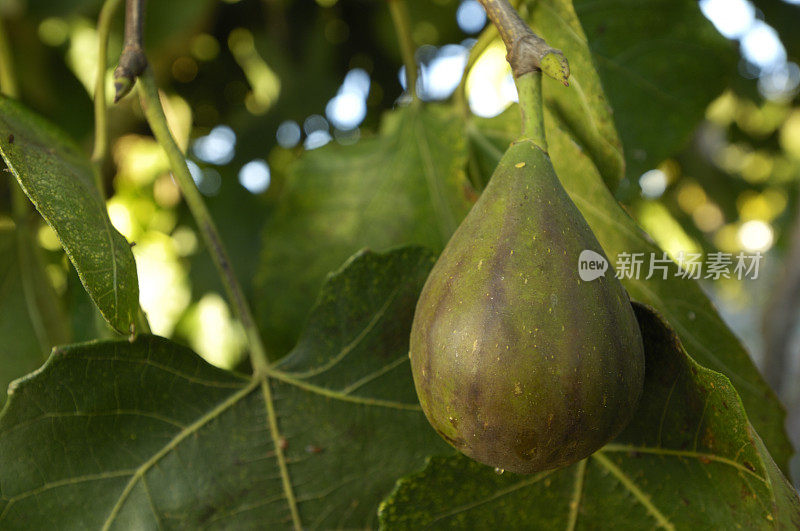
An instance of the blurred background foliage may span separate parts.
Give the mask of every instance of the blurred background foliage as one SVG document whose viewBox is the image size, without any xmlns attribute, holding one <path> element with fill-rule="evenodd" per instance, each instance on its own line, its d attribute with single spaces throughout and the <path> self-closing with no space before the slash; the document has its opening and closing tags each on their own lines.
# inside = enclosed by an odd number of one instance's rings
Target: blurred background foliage
<svg viewBox="0 0 800 531">
<path fill-rule="evenodd" d="M 306 152 L 334 142 L 345 146 L 375 135 L 382 115 L 403 100 L 404 75 L 396 36 L 385 2 L 362 0 L 174 0 L 148 3 L 146 47 L 159 82 L 172 129 L 187 151 L 192 173 L 226 241 L 237 273 L 252 299 L 264 227 L 273 213 L 291 164 Z M 700 0 L 699 9 L 739 53 L 739 64 L 720 83 L 724 88 L 705 110 L 705 117 L 679 152 L 630 171 L 616 195 L 659 245 L 674 257 L 683 252 L 763 252 L 758 280 L 723 279 L 703 284 L 734 331 L 740 336 L 789 410 L 789 432 L 800 443 L 800 342 L 798 306 L 800 295 L 800 212 L 797 201 L 800 178 L 800 0 Z M 112 222 L 135 246 L 142 302 L 154 332 L 186 343 L 218 366 L 237 367 L 243 360 L 244 337 L 222 295 L 221 285 L 168 169 L 167 159 L 150 135 L 135 96 L 129 96 L 110 110 L 111 152 L 103 170 Z M 22 100 L 63 128 L 90 151 L 92 139 L 92 87 L 97 58 L 95 26 L 100 0 L 0 0 L 0 13 L 8 29 Z M 424 100 L 448 100 L 459 83 L 471 48 L 487 20 L 477 0 L 409 0 L 409 10 L 421 73 L 417 91 Z M 75 341 L 111 334 L 94 310 L 50 229 L 42 223 L 36 236 L 45 254 L 47 275 L 70 319 Z M 472 113 L 489 117 L 501 113 L 517 97 L 501 49 L 495 45 L 482 55 L 465 84 Z M 590 41 L 603 38 L 605 24 L 593 24 L 585 1 L 574 2 Z M 111 35 L 107 84 L 121 46 L 121 15 Z M 10 200 L 5 179 L 0 190 L 0 214 L 7 222 Z M 666 124 L 651 123 L 656 133 Z"/>
</svg>

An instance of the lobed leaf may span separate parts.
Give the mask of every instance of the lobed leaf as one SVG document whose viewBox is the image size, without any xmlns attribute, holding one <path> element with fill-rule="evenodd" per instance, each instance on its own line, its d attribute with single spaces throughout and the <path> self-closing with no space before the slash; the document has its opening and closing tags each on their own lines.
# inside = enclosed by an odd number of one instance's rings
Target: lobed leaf
<svg viewBox="0 0 800 531">
<path fill-rule="evenodd" d="M 263 528 L 295 526 L 305 528 L 373 528 L 379 501 L 388 494 L 398 474 L 407 473 L 422 465 L 426 456 L 446 449 L 427 423 L 416 401 L 408 360 L 408 334 L 416 299 L 433 261 L 431 254 L 414 247 L 380 255 L 367 252 L 357 255 L 344 269 L 329 278 L 298 346 L 278 367 L 272 367 L 266 375 L 246 377 L 212 367 L 191 351 L 159 337 L 141 336 L 134 341 L 95 342 L 56 349 L 43 369 L 14 383 L 0 421 L 0 527 L 36 529 L 61 528 Z"/>
<path fill-rule="evenodd" d="M 500 474 L 463 456 L 432 457 L 423 471 L 399 481 L 394 493 L 380 506 L 381 527 L 394 529 L 449 528 L 488 529 L 514 528 L 527 529 L 592 529 L 612 521 L 616 528 L 663 528 L 667 529 L 730 528 L 760 529 L 795 528 L 800 525 L 800 500 L 789 482 L 783 477 L 750 424 L 736 392 L 727 377 L 699 365 L 685 353 L 676 334 L 650 308 L 634 304 L 645 344 L 646 372 L 644 392 L 633 421 L 617 439 L 583 461 L 567 468 L 530 475 Z"/>
<path fill-rule="evenodd" d="M 66 252 L 76 269 L 85 288 L 109 324 L 121 333 L 128 333 L 138 309 L 138 283 L 134 259 L 127 241 L 111 224 L 104 202 L 95 186 L 94 169 L 83 153 L 66 135 L 42 118 L 10 98 L 0 97 L 0 152 L 8 167 L 44 219 L 56 232 Z"/>
</svg>

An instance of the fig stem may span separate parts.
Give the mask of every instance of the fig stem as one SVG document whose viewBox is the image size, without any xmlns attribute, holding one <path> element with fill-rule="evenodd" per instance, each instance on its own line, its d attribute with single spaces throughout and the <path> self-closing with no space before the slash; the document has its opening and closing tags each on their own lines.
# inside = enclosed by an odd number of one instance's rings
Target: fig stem
<svg viewBox="0 0 800 531">
<path fill-rule="evenodd" d="M 542 77 L 542 71 L 532 71 L 515 78 L 515 82 L 519 97 L 519 104 L 522 120 L 522 139 L 531 141 L 546 153 L 547 147 L 543 116 Z"/>
<path fill-rule="evenodd" d="M 130 92 L 138 77 L 142 75 L 147 67 L 147 60 L 143 48 L 143 29 L 146 0 L 126 0 L 126 6 L 123 48 L 118 65 L 114 73 L 115 103 Z"/>
<path fill-rule="evenodd" d="M 568 86 L 569 65 L 562 51 L 551 47 L 540 37 L 531 30 L 507 0 L 479 0 L 484 7 L 488 16 L 498 30 L 507 50 L 507 60 L 511 66 L 514 77 L 518 78 L 530 72 L 541 71 L 550 77 Z"/>
<path fill-rule="evenodd" d="M 406 89 L 412 98 L 416 98 L 416 87 L 418 75 L 418 70 L 415 55 L 415 45 L 411 31 L 411 25 L 407 7 L 405 0 L 387 0 L 388 5 L 399 42 L 406 72 Z"/>
</svg>

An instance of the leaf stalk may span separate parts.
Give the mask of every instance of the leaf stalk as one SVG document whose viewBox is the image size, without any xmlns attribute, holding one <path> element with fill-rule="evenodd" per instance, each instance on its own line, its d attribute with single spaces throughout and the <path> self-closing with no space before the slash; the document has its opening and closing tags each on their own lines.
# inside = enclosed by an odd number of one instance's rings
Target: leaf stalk
<svg viewBox="0 0 800 531">
<path fill-rule="evenodd" d="M 106 69 L 108 54 L 108 45 L 111 22 L 122 0 L 106 0 L 100 12 L 97 25 L 98 41 L 98 61 L 95 79 L 94 104 L 95 128 L 94 146 L 91 160 L 96 166 L 101 167 L 107 155 L 108 143 L 107 111 L 105 83 L 106 77 Z M 98 178 L 98 187 L 102 195 L 104 193 L 102 179 Z"/>
<path fill-rule="evenodd" d="M 139 91 L 141 103 L 146 118 L 157 141 L 166 152 L 174 177 L 198 226 L 203 239 L 217 269 L 231 304 L 246 333 L 249 346 L 251 363 L 256 374 L 265 374 L 269 364 L 267 355 L 243 291 L 236 277 L 226 249 L 218 230 L 190 173 L 183 153 L 176 142 L 169 129 L 153 74 L 151 69 L 147 68 L 139 77 Z"/>
<path fill-rule="evenodd" d="M 418 76 L 418 69 L 415 57 L 415 45 L 411 30 L 411 25 L 407 7 L 405 0 L 387 0 L 393 22 L 397 35 L 399 41 L 406 72 L 406 85 L 408 93 L 414 98 L 417 98 L 416 88 Z"/>
</svg>

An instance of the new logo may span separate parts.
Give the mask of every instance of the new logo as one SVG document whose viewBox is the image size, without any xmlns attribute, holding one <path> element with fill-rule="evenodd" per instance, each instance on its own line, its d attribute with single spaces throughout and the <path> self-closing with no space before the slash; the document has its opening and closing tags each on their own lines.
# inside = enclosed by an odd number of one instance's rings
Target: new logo
<svg viewBox="0 0 800 531">
<path fill-rule="evenodd" d="M 609 266 L 607 259 L 597 252 L 590 250 L 583 250 L 579 256 L 578 265 L 578 272 L 581 280 L 588 282 L 604 276 Z"/>
</svg>

